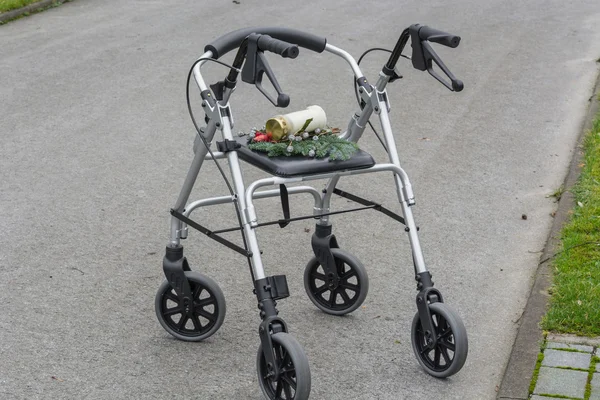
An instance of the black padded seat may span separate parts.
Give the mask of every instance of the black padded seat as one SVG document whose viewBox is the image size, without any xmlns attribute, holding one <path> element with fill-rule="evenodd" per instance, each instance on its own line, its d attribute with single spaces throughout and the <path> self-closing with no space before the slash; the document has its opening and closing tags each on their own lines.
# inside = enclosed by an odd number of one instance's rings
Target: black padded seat
<svg viewBox="0 0 600 400">
<path fill-rule="evenodd" d="M 368 168 L 374 166 L 375 162 L 371 155 L 365 151 L 359 150 L 348 160 L 340 160 L 330 161 L 328 157 L 320 159 L 300 156 L 289 156 L 269 157 L 266 152 L 252 151 L 246 147 L 246 139 L 237 141 L 243 146 L 237 150 L 240 159 L 261 169 L 273 175 L 284 177 L 288 177 L 310 175 L 339 171 Z"/>
</svg>

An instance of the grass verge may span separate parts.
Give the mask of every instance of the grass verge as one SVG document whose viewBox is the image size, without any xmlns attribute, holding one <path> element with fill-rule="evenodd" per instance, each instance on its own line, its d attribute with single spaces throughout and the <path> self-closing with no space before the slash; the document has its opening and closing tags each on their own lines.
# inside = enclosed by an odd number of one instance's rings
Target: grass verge
<svg viewBox="0 0 600 400">
<path fill-rule="evenodd" d="M 0 12 L 0 26 L 9 22 L 56 7 L 72 0 L 53 0 L 49 1 L 43 0 L 0 0 L 0 6 L 1 6 L 7 9 Z M 15 7 L 12 9 L 8 8 L 10 7 Z"/>
<path fill-rule="evenodd" d="M 590 399 L 591 395 L 591 388 L 592 390 L 591 384 L 596 368 L 597 363 L 600 361 L 600 358 L 596 356 L 593 356 L 591 361 L 590 370 L 588 375 L 588 379 L 586 385 L 584 399 Z"/>
<path fill-rule="evenodd" d="M 33 3 L 40 1 L 41 0 L 0 0 L 0 13 L 20 8 Z"/>
<path fill-rule="evenodd" d="M 541 347 L 540 352 L 538 355 L 535 367 L 533 373 L 529 389 L 529 395 L 532 395 L 536 386 L 539 375 L 539 373 L 544 357 L 544 351 L 546 347 L 546 340 L 545 337 Z"/>
<path fill-rule="evenodd" d="M 584 157 L 581 175 L 571 191 L 574 195 L 575 205 L 570 221 L 561 230 L 561 248 L 553 261 L 554 281 L 551 291 L 550 309 L 542 322 L 543 329 L 560 333 L 569 333 L 588 336 L 600 336 L 600 113 L 594 122 L 592 130 L 588 132 L 584 140 Z"/>
</svg>

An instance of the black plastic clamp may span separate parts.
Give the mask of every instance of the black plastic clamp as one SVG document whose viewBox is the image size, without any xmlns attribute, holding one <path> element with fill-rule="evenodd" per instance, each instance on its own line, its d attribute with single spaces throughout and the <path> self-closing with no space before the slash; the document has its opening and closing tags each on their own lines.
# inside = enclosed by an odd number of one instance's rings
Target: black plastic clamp
<svg viewBox="0 0 600 400">
<path fill-rule="evenodd" d="M 216 99 L 219 101 L 223 100 L 223 96 L 225 91 L 226 84 L 226 80 L 222 80 L 210 85 L 210 87 Z"/>
<path fill-rule="evenodd" d="M 268 374 L 276 381 L 279 377 L 280 372 L 275 359 L 274 349 L 273 348 L 271 335 L 280 332 L 287 332 L 287 326 L 283 319 L 276 316 L 272 316 L 264 319 L 259 327 L 259 335 L 262 347 L 262 351 L 265 358 Z"/>
<path fill-rule="evenodd" d="M 193 303 L 193 297 L 188 280 L 184 273 L 191 270 L 186 258 L 183 255 L 183 246 L 175 247 L 166 247 L 166 253 L 163 259 L 163 271 L 167 280 L 176 293 L 181 305 L 185 306 L 186 312 L 191 311 L 191 306 Z"/>
<path fill-rule="evenodd" d="M 420 291 L 424 289 L 432 288 L 434 286 L 434 282 L 432 280 L 432 276 L 430 272 L 428 271 L 424 271 L 426 272 L 422 272 L 415 275 L 415 279 L 417 282 L 417 290 Z"/>
<path fill-rule="evenodd" d="M 241 144 L 234 140 L 224 139 L 224 141 L 217 141 L 216 144 L 218 151 L 225 153 L 227 152 L 234 151 L 242 147 Z"/>
<path fill-rule="evenodd" d="M 256 294 L 259 301 L 268 300 L 266 299 L 278 300 L 283 299 L 289 297 L 289 290 L 286 277 L 285 275 L 277 275 L 273 276 L 268 276 L 259 280 L 255 281 Z"/>
<path fill-rule="evenodd" d="M 315 256 L 320 264 L 323 268 L 326 278 L 326 283 L 330 289 L 336 289 L 339 283 L 338 266 L 331 250 L 333 248 L 339 248 L 339 247 L 336 237 L 332 233 L 332 225 L 322 225 L 316 224 L 315 232 L 312 236 L 311 243 Z"/>
<path fill-rule="evenodd" d="M 443 302 L 443 297 L 439 291 L 431 286 L 424 286 L 429 284 L 433 285 L 429 272 L 425 272 L 418 275 L 422 275 L 422 277 L 429 276 L 429 282 L 419 281 L 418 283 L 422 288 L 416 296 L 416 302 L 421 324 L 427 343 L 427 348 L 434 348 L 437 343 L 437 338 L 435 334 L 435 328 L 433 324 L 429 305 L 438 302 Z M 426 281 L 427 278 L 423 279 Z"/>
<path fill-rule="evenodd" d="M 271 338 L 271 335 L 280 332 L 287 332 L 287 326 L 283 320 L 277 316 L 278 312 L 276 309 L 276 300 L 282 299 L 289 296 L 289 291 L 285 275 L 276 275 L 259 279 L 254 282 L 256 295 L 258 300 L 258 306 L 262 322 L 259 327 L 259 334 L 268 371 L 275 379 L 278 379 L 280 372 L 275 362 L 275 356 Z"/>
</svg>

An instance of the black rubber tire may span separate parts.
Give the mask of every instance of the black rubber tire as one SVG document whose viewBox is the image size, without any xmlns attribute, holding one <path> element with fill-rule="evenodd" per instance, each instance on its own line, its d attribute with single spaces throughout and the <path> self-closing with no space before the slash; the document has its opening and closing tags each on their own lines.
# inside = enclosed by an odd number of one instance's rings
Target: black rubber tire
<svg viewBox="0 0 600 400">
<path fill-rule="evenodd" d="M 369 287 L 368 275 L 364 266 L 356 257 L 344 250 L 333 248 L 331 250 L 335 259 L 343 261 L 343 271 L 337 270 L 340 277 L 340 283 L 337 288 L 333 291 L 327 287 L 324 272 L 318 260 L 314 256 L 308 263 L 304 272 L 304 284 L 305 290 L 310 300 L 321 310 L 326 313 L 339 316 L 347 314 L 357 309 L 364 301 L 367 295 Z M 356 283 L 350 283 L 348 279 L 356 278 Z M 317 281 L 322 281 L 323 285 L 317 287 Z M 340 297 L 343 304 L 336 303 Z M 353 297 L 349 296 L 348 291 L 353 292 Z M 332 293 L 334 293 L 332 304 Z M 318 272 L 320 267 L 322 272 Z M 323 297 L 327 294 L 327 298 Z"/>
<path fill-rule="evenodd" d="M 421 328 L 421 323 L 418 312 L 416 314 L 413 319 L 411 333 L 411 338 L 413 350 L 418 361 L 422 368 L 429 374 L 438 378 L 445 378 L 455 374 L 462 368 L 466 360 L 468 352 L 468 340 L 466 330 L 462 321 L 456 312 L 450 307 L 444 303 L 430 303 L 429 308 L 434 322 L 434 326 L 438 340 L 435 348 L 426 352 L 425 340 L 425 336 Z M 433 350 L 433 357 L 430 356 Z M 444 361 L 443 365 L 440 363 Z"/>
<path fill-rule="evenodd" d="M 302 347 L 293 336 L 284 332 L 280 333 L 276 333 L 271 336 L 273 345 L 275 350 L 276 361 L 280 369 L 284 371 L 277 382 L 273 382 L 267 375 L 267 365 L 262 350 L 262 343 L 259 347 L 257 355 L 257 371 L 260 388 L 267 399 L 272 400 L 308 400 L 311 388 L 311 378 L 309 365 L 307 357 Z M 295 384 L 295 390 L 292 389 Z"/>
<path fill-rule="evenodd" d="M 226 312 L 225 298 L 218 284 L 208 277 L 195 271 L 186 271 L 185 274 L 188 279 L 194 299 L 195 309 L 192 317 L 185 317 L 184 324 L 180 326 L 183 316 L 182 312 L 174 312 L 180 309 L 179 301 L 175 292 L 167 280 L 163 282 L 156 293 L 155 302 L 155 310 L 158 319 L 163 328 L 171 335 L 180 340 L 194 342 L 201 341 L 213 335 L 220 327 L 224 320 Z M 205 308 L 212 306 L 212 313 Z M 208 321 L 203 326 L 202 321 Z M 175 305 L 169 308 L 169 304 Z"/>
</svg>

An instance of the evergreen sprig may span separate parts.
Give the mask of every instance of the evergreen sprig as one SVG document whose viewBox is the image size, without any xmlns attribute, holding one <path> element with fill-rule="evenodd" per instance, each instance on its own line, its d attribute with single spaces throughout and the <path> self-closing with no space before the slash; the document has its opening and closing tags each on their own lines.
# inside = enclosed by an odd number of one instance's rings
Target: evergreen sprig
<svg viewBox="0 0 600 400">
<path fill-rule="evenodd" d="M 316 158 L 322 158 L 329 156 L 329 160 L 348 160 L 358 149 L 357 144 L 341 138 L 334 134 L 326 134 L 324 135 L 318 135 L 318 140 L 287 141 L 281 142 L 254 142 L 249 144 L 248 148 L 255 151 L 266 152 L 269 157 L 284 156 L 309 156 L 312 149 Z M 288 147 L 292 147 L 292 152 L 288 151 Z"/>
</svg>

